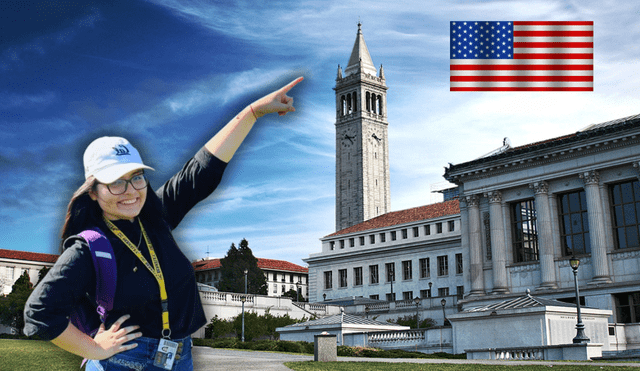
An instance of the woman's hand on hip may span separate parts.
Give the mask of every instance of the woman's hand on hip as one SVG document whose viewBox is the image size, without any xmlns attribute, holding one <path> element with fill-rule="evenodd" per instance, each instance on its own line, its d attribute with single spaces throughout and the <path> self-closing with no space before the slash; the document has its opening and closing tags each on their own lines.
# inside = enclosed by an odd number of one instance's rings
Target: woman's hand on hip
<svg viewBox="0 0 640 371">
<path fill-rule="evenodd" d="M 128 314 L 121 317 L 107 330 L 103 323 L 100 327 L 97 334 L 95 335 L 94 340 L 104 354 L 105 355 L 98 359 L 106 359 L 118 353 L 132 349 L 136 347 L 138 343 L 125 344 L 128 342 L 142 336 L 142 332 L 133 332 L 139 329 L 137 325 L 122 327 L 123 323 L 131 317 Z"/>
</svg>

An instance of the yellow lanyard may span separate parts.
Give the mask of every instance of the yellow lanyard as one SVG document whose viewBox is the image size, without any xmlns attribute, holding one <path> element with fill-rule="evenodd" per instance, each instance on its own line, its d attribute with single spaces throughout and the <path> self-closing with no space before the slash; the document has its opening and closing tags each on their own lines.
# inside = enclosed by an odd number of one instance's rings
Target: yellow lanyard
<svg viewBox="0 0 640 371">
<path fill-rule="evenodd" d="M 139 218 L 138 219 L 141 231 L 146 242 L 153 265 L 152 267 L 135 244 L 131 242 L 122 231 L 109 220 L 103 216 L 105 222 L 108 227 L 138 258 L 153 275 L 156 279 L 158 283 L 160 291 L 162 310 L 163 331 L 162 332 L 163 338 L 169 338 L 171 334 L 169 323 L 168 300 L 168 296 L 166 290 L 164 278 L 162 272 L 157 256 L 150 240 Z"/>
</svg>

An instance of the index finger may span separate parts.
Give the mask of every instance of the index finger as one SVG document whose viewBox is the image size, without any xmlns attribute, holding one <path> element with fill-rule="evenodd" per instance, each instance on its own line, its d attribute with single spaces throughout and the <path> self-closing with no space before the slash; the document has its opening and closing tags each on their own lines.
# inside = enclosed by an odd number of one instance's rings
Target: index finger
<svg viewBox="0 0 640 371">
<path fill-rule="evenodd" d="M 130 315 L 124 315 L 119 318 L 118 319 L 112 326 L 114 330 L 115 331 L 119 330 L 121 326 L 124 322 L 130 318 Z"/>
<path fill-rule="evenodd" d="M 298 77 L 298 78 L 294 80 L 288 84 L 284 86 L 280 91 L 285 93 L 292 89 L 292 88 L 304 79 L 304 77 Z"/>
</svg>

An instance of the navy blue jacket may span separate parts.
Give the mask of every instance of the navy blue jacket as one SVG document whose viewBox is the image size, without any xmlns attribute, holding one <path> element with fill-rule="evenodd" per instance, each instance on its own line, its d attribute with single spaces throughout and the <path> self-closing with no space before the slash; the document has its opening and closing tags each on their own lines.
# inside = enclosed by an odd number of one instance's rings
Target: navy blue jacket
<svg viewBox="0 0 640 371">
<path fill-rule="evenodd" d="M 64 244 L 65 250 L 45 277 L 35 288 L 25 306 L 25 324 L 24 333 L 29 336 L 37 335 L 46 340 L 57 338 L 66 328 L 69 321 L 68 317 L 75 306 L 81 305 L 95 308 L 95 273 L 88 245 L 82 238 L 73 235 Z M 156 279 L 139 260 L 105 225 L 97 226 L 105 233 L 113 247 L 117 264 L 117 283 L 113 309 L 109 312 L 106 323 L 107 328 L 123 315 L 132 315 L 125 325 L 139 325 L 143 336 L 161 339 L 162 327 L 160 293 Z M 207 323 L 198 293 L 192 264 L 181 251 L 169 231 L 156 231 L 142 221 L 158 256 L 164 277 L 168 296 L 171 337 L 177 339 L 191 335 Z M 212 193 L 220 181 L 226 164 L 203 148 L 175 175 L 156 192 L 164 209 L 168 228 L 174 229 L 192 207 Z M 135 245 L 140 241 L 140 229 L 137 222 L 120 220 L 115 223 Z M 139 248 L 151 264 L 149 253 L 143 238 Z"/>
</svg>

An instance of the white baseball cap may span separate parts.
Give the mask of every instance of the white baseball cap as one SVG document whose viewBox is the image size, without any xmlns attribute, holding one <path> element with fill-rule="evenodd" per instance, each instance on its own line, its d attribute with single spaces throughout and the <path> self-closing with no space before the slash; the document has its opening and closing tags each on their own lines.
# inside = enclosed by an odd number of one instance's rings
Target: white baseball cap
<svg viewBox="0 0 640 371">
<path fill-rule="evenodd" d="M 142 169 L 155 170 L 147 165 L 144 165 L 138 151 L 124 138 L 116 137 L 102 137 L 93 141 L 87 148 L 84 153 L 83 159 L 85 172 L 85 179 L 94 176 L 100 183 L 110 184 L 131 171 Z"/>
</svg>

